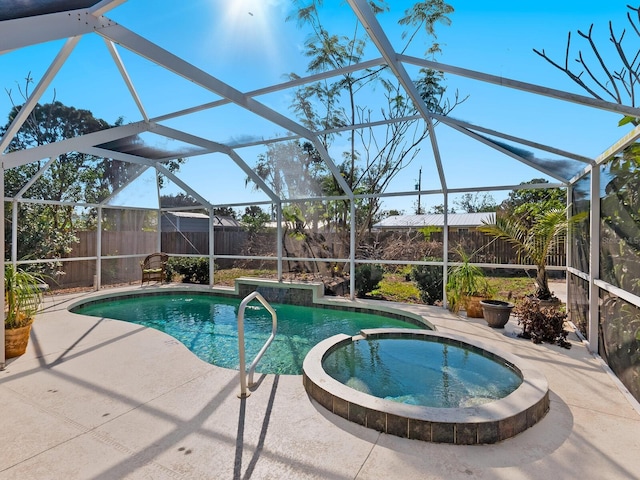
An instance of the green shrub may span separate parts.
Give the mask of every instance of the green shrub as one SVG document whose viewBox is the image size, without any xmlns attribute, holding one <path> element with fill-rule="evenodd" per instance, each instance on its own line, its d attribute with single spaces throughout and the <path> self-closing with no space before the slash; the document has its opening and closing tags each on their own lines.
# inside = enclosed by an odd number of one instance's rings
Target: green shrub
<svg viewBox="0 0 640 480">
<path fill-rule="evenodd" d="M 411 268 L 410 276 L 411 280 L 415 283 L 420 293 L 420 298 L 422 302 L 429 305 L 433 305 L 437 302 L 442 300 L 443 286 L 443 271 L 441 266 L 435 265 L 416 265 Z M 425 261 L 429 261 L 428 257 Z"/>
<path fill-rule="evenodd" d="M 363 297 L 368 293 L 378 288 L 379 284 L 383 277 L 384 272 L 381 266 L 377 265 L 365 264 L 358 266 L 355 270 L 355 277 L 356 295 L 359 297 Z"/>
<path fill-rule="evenodd" d="M 176 276 L 180 276 L 183 283 L 209 284 L 209 259 L 202 257 L 197 258 L 189 257 L 170 257 L 166 267 L 168 279 L 171 279 Z"/>
</svg>

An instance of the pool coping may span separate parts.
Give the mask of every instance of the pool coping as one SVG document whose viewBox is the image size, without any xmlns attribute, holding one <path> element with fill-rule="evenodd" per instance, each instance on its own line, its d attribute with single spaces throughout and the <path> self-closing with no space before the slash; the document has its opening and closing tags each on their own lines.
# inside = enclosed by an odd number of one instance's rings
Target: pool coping
<svg viewBox="0 0 640 480">
<path fill-rule="evenodd" d="M 527 361 L 480 341 L 458 335 L 428 330 L 390 329 L 362 330 L 361 335 L 351 336 L 342 333 L 326 339 L 312 348 L 303 362 L 303 384 L 308 394 L 329 411 L 357 424 L 393 435 L 430 442 L 466 445 L 495 443 L 515 436 L 541 420 L 549 410 L 549 391 L 547 379 Z M 404 404 L 372 396 L 349 387 L 329 376 L 322 367 L 322 362 L 329 353 L 340 346 L 361 338 L 387 336 L 417 338 L 427 336 L 436 337 L 438 341 L 467 346 L 483 351 L 490 358 L 499 357 L 514 367 L 522 376 L 522 384 L 507 397 L 481 405 L 461 408 L 437 408 Z"/>
</svg>

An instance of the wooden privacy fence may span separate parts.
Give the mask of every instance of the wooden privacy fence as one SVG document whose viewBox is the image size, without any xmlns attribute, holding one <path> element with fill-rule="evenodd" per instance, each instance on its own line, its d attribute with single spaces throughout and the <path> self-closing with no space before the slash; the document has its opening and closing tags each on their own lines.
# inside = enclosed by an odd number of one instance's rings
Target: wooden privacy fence
<svg viewBox="0 0 640 480">
<path fill-rule="evenodd" d="M 518 258 L 517 252 L 514 246 L 509 242 L 505 240 L 496 238 L 477 231 L 471 230 L 472 231 L 459 232 L 455 231 L 449 233 L 449 250 L 450 252 L 460 245 L 467 254 L 471 255 L 470 261 L 477 263 L 510 264 L 527 263 L 523 260 Z M 547 266 L 566 266 L 566 247 L 564 239 L 558 239 L 552 246 L 550 253 L 547 257 Z M 442 232 L 434 232 L 431 239 L 442 242 Z M 450 255 L 451 261 L 455 259 Z"/>
<path fill-rule="evenodd" d="M 132 231 L 104 231 L 101 236 L 102 252 L 102 280 L 103 284 L 128 283 L 140 281 L 141 273 L 139 262 L 148 254 L 159 250 L 171 254 L 192 254 L 209 255 L 209 234 L 205 232 L 162 232 L 161 237 L 161 248 L 158 247 L 158 232 Z M 96 273 L 96 260 L 81 260 L 79 261 L 63 261 L 54 277 L 52 288 L 92 287 Z M 215 231 L 214 245 L 216 255 L 240 255 L 248 233 L 241 231 L 222 231 Z M 97 231 L 82 231 L 75 233 L 79 240 L 74 246 L 67 258 L 84 258 L 96 256 Z M 216 262 L 222 267 L 234 262 L 222 259 Z M 108 257 L 138 255 L 133 258 L 110 258 Z"/>
<path fill-rule="evenodd" d="M 192 254 L 209 255 L 209 232 L 163 232 L 161 236 L 162 238 L 162 251 L 171 254 Z M 248 237 L 248 232 L 237 230 L 215 230 L 214 235 L 214 253 L 218 255 L 238 255 L 242 253 L 243 246 Z"/>
<path fill-rule="evenodd" d="M 157 232 L 123 231 L 108 231 L 102 233 L 102 280 L 104 284 L 139 282 L 141 273 L 139 263 L 147 254 L 160 250 L 173 255 L 188 254 L 209 255 L 209 234 L 205 232 L 162 232 L 161 237 L 161 248 L 157 247 L 158 237 Z M 508 242 L 496 239 L 475 231 L 449 233 L 450 253 L 459 244 L 471 257 L 471 261 L 476 263 L 513 264 L 521 263 L 513 246 Z M 54 288 L 63 288 L 93 286 L 96 273 L 96 260 L 62 261 Z M 249 236 L 247 232 L 236 230 L 216 230 L 214 241 L 216 255 L 247 255 L 254 249 L 246 248 Z M 74 247 L 68 258 L 96 257 L 96 231 L 84 231 L 76 233 L 80 241 Z M 565 241 L 559 241 L 553 248 L 547 260 L 548 266 L 566 266 Z M 273 232 L 253 235 L 252 244 L 260 243 L 260 238 L 264 236 L 264 243 L 272 245 L 275 239 Z M 226 268 L 233 266 L 234 260 L 216 259 L 218 267 Z M 433 232 L 429 241 L 442 244 L 442 232 Z M 110 258 L 108 257 L 137 255 L 131 258 Z M 422 258 L 403 258 L 403 260 L 421 260 Z M 325 240 L 331 242 L 335 240 L 328 235 Z M 290 256 L 297 252 L 284 252 Z M 451 253 L 450 260 L 457 260 Z M 273 244 L 273 252 L 277 249 Z M 409 251 L 409 247 L 402 250 Z"/>
</svg>

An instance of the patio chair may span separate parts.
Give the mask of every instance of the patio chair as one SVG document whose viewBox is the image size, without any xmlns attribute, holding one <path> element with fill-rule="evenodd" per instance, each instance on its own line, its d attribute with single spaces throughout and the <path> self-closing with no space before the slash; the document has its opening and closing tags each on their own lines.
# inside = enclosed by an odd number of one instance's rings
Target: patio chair
<svg viewBox="0 0 640 480">
<path fill-rule="evenodd" d="M 156 252 L 147 256 L 143 262 L 141 262 L 142 276 L 141 284 L 142 286 L 146 280 L 148 282 L 153 281 L 165 282 L 166 278 L 166 267 L 168 259 L 168 254 L 160 252 Z"/>
</svg>

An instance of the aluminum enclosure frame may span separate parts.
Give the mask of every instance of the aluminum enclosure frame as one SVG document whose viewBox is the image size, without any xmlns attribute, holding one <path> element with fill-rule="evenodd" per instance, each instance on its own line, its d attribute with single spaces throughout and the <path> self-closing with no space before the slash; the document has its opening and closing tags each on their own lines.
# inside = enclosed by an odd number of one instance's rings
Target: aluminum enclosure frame
<svg viewBox="0 0 640 480">
<path fill-rule="evenodd" d="M 444 249 L 448 251 L 447 216 L 450 194 L 471 191 L 476 192 L 520 188 L 513 185 L 456 189 L 448 187 L 434 122 L 443 125 L 554 178 L 558 183 L 532 186 L 536 187 L 563 186 L 569 188 L 586 175 L 591 174 L 591 199 L 596 198 L 600 188 L 598 168 L 606 160 L 640 138 L 640 127 L 634 130 L 597 158 L 592 159 L 533 141 L 430 112 L 420 97 L 407 72 L 408 65 L 430 68 L 455 75 L 580 105 L 640 118 L 640 109 L 625 106 L 528 83 L 400 54 L 394 48 L 365 0 L 347 0 L 348 4 L 370 36 L 381 57 L 348 67 L 310 76 L 244 93 L 175 55 L 105 16 L 126 0 L 101 0 L 89 8 L 0 21 L 0 54 L 25 47 L 55 40 L 65 39 L 65 43 L 25 103 L 23 108 L 0 142 L 0 152 L 4 152 L 14 136 L 67 60 L 82 36 L 97 35 L 102 38 L 142 117 L 142 121 L 35 148 L 1 155 L 0 186 L 5 203 L 21 201 L 27 185 L 16 197 L 6 199 L 4 191 L 4 172 L 8 169 L 73 151 L 135 163 L 149 169 L 168 177 L 212 213 L 215 204 L 165 168 L 164 163 L 172 158 L 153 159 L 102 148 L 105 143 L 148 132 L 175 139 L 199 148 L 202 154 L 216 152 L 224 154 L 248 176 L 265 194 L 275 208 L 278 220 L 278 239 L 282 239 L 282 204 L 294 200 L 279 197 L 251 168 L 237 151 L 249 144 L 223 144 L 213 138 L 205 138 L 162 125 L 165 121 L 232 103 L 289 132 L 285 139 L 305 138 L 312 143 L 342 189 L 342 197 L 350 202 L 351 221 L 350 256 L 346 260 L 350 266 L 350 288 L 352 299 L 355 291 L 355 265 L 360 262 L 355 258 L 355 200 L 370 197 L 352 191 L 318 137 L 325 133 L 311 131 L 293 119 L 277 112 L 254 98 L 268 93 L 272 93 L 376 65 L 386 65 L 411 98 L 418 113 L 414 118 L 424 121 L 429 131 L 429 138 L 440 183 L 440 190 L 409 191 L 386 193 L 378 197 L 424 194 L 443 194 L 445 210 Z M 220 96 L 221 100 L 166 114 L 156 118 L 150 118 L 119 54 L 119 48 L 123 48 Z M 567 267 L 568 273 L 588 279 L 590 288 L 589 329 L 589 347 L 597 353 L 598 298 L 601 288 L 640 307 L 640 299 L 600 280 L 598 276 L 599 227 L 599 210 L 591 203 L 591 270 L 583 273 Z M 523 145 L 544 150 L 586 164 L 573 178 L 566 180 L 554 172 L 502 147 L 480 134 L 491 135 Z M 210 278 L 213 283 L 214 245 L 210 234 Z M 282 278 L 282 242 L 278 242 L 278 277 Z M 4 344 L 0 343 L 0 370 L 5 365 Z M 100 236 L 98 236 L 97 273 L 100 282 Z M 380 122 L 345 127 L 345 131 L 368 127 Z M 99 222 L 108 199 L 97 206 Z M 274 137 L 255 144 L 268 144 L 284 139 Z M 4 245 L 4 221 L 0 227 L 0 242 Z M 446 285 L 447 256 L 442 260 Z M 4 282 L 4 257 L 0 269 L 0 276 Z M 11 261 L 15 263 L 17 254 L 14 250 Z M 5 216 L 4 201 L 0 213 Z M 0 303 L 4 309 L 4 296 Z"/>
</svg>

